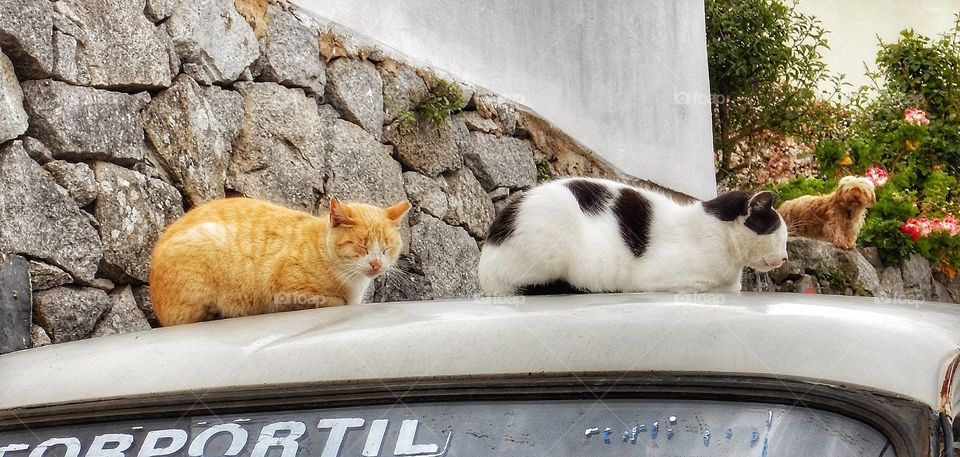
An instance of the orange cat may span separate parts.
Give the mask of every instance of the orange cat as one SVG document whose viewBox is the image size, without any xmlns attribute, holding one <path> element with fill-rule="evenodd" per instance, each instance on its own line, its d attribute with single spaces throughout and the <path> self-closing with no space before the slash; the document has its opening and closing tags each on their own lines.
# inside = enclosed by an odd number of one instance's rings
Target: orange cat
<svg viewBox="0 0 960 457">
<path fill-rule="evenodd" d="M 371 279 L 388 270 L 396 261 L 402 248 L 398 227 L 411 205 L 406 200 L 386 209 L 359 203 L 343 204 L 334 197 L 330 203 L 329 217 L 316 217 L 306 213 L 247 198 L 232 198 L 213 201 L 197 207 L 169 226 L 159 239 L 152 253 L 150 282 L 153 307 L 160 324 L 166 326 L 190 323 L 221 317 L 236 317 L 290 310 L 360 303 Z"/>
</svg>

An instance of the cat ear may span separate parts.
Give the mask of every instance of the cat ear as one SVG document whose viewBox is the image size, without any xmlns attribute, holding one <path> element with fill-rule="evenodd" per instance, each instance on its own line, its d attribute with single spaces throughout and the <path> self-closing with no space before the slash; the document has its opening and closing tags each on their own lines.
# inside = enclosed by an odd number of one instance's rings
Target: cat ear
<svg viewBox="0 0 960 457">
<path fill-rule="evenodd" d="M 411 207 L 411 205 L 407 199 L 390 207 L 385 209 L 387 217 L 395 223 L 399 223 L 401 220 L 407 213 Z"/>
<path fill-rule="evenodd" d="M 332 227 L 337 227 L 343 225 L 352 225 L 353 221 L 349 216 L 348 208 L 346 207 L 335 196 L 331 198 L 330 205 L 330 221 Z"/>
<path fill-rule="evenodd" d="M 776 201 L 776 194 L 768 191 L 755 193 L 750 199 L 748 205 L 748 213 L 772 209 Z"/>
</svg>

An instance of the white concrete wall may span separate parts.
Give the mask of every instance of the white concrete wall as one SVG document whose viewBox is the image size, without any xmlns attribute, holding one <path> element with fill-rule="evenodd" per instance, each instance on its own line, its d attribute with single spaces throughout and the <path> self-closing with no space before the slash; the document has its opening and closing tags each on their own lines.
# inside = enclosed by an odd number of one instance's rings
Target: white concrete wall
<svg viewBox="0 0 960 457">
<path fill-rule="evenodd" d="M 715 195 L 710 115 L 703 10 L 700 0 L 617 0 L 568 2 L 553 0 L 402 0 L 293 0 L 297 4 L 433 66 L 529 106 L 625 172 L 702 199 Z"/>
</svg>

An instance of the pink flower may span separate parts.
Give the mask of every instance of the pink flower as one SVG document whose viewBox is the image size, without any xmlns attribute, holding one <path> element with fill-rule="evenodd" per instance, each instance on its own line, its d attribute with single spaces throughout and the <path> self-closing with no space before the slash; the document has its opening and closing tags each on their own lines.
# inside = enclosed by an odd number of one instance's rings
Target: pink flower
<svg viewBox="0 0 960 457">
<path fill-rule="evenodd" d="M 941 221 L 940 226 L 942 231 L 948 232 L 951 237 L 957 235 L 960 231 L 960 221 L 955 217 L 951 215 L 946 217 Z"/>
<path fill-rule="evenodd" d="M 904 120 L 909 124 L 917 126 L 922 125 L 928 125 L 929 121 L 926 116 L 926 113 L 922 110 L 910 108 L 904 109 Z"/>
<path fill-rule="evenodd" d="M 925 237 L 929 235 L 933 231 L 934 227 L 931 221 L 927 217 L 923 217 L 917 220 L 917 227 L 919 231 L 921 237 Z"/>
<path fill-rule="evenodd" d="M 878 167 L 871 167 L 866 171 L 865 176 L 866 177 L 873 182 L 874 186 L 878 188 L 884 186 L 889 178 L 889 173 L 882 168 Z"/>
</svg>

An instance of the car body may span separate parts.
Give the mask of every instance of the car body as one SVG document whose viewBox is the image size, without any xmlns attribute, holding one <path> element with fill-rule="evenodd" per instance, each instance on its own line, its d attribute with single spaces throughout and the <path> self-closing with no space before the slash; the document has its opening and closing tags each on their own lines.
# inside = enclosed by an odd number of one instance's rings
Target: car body
<svg viewBox="0 0 960 457">
<path fill-rule="evenodd" d="M 837 455 L 924 456 L 953 455 L 952 420 L 960 399 L 956 374 L 960 353 L 960 309 L 947 304 L 853 297 L 749 293 L 741 294 L 620 294 L 486 298 L 358 305 L 215 321 L 49 346 L 0 356 L 0 454 L 13 457 L 199 455 L 312 456 L 467 455 Z"/>
</svg>

